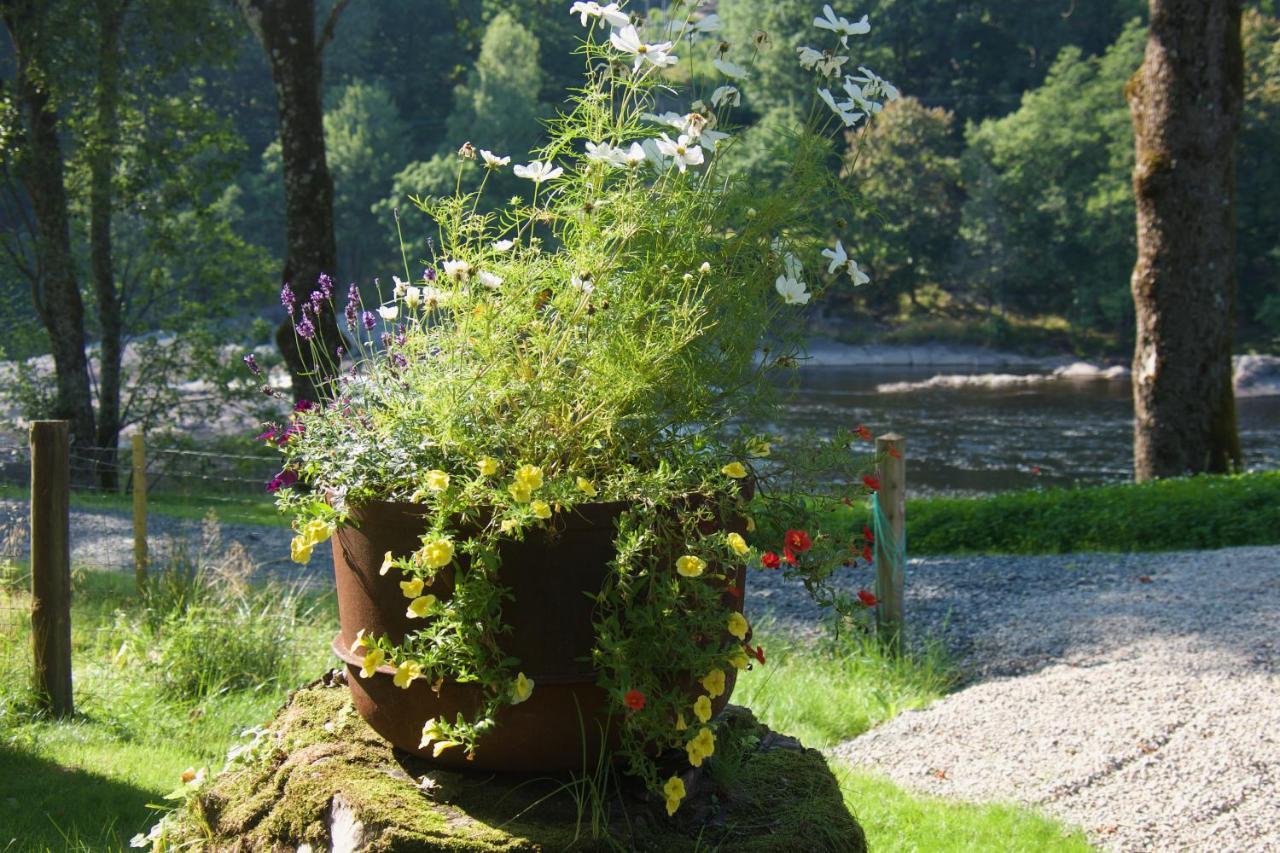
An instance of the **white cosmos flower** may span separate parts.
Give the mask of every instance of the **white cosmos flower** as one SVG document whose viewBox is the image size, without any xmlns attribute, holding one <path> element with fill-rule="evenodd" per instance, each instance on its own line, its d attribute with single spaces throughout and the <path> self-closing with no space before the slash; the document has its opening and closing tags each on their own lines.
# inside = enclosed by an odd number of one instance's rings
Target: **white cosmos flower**
<svg viewBox="0 0 1280 853">
<path fill-rule="evenodd" d="M 382 305 L 377 309 L 380 317 L 385 321 L 389 322 L 395 320 L 399 312 L 398 307 L 394 305 Z"/>
<path fill-rule="evenodd" d="M 472 269 L 470 263 L 464 260 L 445 260 L 443 263 L 443 268 L 446 275 L 452 278 L 460 279 L 464 279 L 470 276 Z"/>
<path fill-rule="evenodd" d="M 647 62 L 658 68 L 674 65 L 679 58 L 669 53 L 673 45 L 671 41 L 651 44 L 647 44 L 642 41 L 634 25 L 628 25 L 611 33 L 610 42 L 614 48 L 625 54 L 634 56 L 633 72 L 638 72 L 643 64 Z"/>
<path fill-rule="evenodd" d="M 848 56 L 837 55 L 830 51 L 821 52 L 809 47 L 799 47 L 798 51 L 800 64 L 805 70 L 813 70 L 824 76 L 832 76 L 838 73 L 843 65 L 849 60 Z"/>
<path fill-rule="evenodd" d="M 514 247 L 514 241 L 507 239 L 497 241 L 493 245 L 493 249 L 498 252 L 505 253 Z"/>
<path fill-rule="evenodd" d="M 730 106 L 739 106 L 741 103 L 741 93 L 735 86 L 729 85 L 723 85 L 715 89 L 711 97 L 711 102 L 714 107 L 718 108 L 726 104 Z"/>
<path fill-rule="evenodd" d="M 571 284 L 574 288 L 578 289 L 587 294 L 594 292 L 594 286 L 590 274 L 586 274 L 580 278 L 578 275 L 571 276 Z"/>
<path fill-rule="evenodd" d="M 861 84 L 861 88 L 870 96 L 882 97 L 888 101 L 897 100 L 900 96 L 899 90 L 892 84 L 865 67 L 858 67 L 863 76 L 849 76 L 846 80 L 846 88 L 851 84 Z"/>
<path fill-rule="evenodd" d="M 803 267 L 798 257 L 794 254 L 790 252 L 786 252 L 783 257 L 784 275 L 788 278 L 797 279 L 801 279 L 803 272 Z"/>
<path fill-rule="evenodd" d="M 864 15 L 860 21 L 852 23 L 845 18 L 836 16 L 830 4 L 826 4 L 823 9 L 825 17 L 818 17 L 814 19 L 814 27 L 831 31 L 841 36 L 841 43 L 847 45 L 848 35 L 861 35 L 870 32 L 868 16 Z"/>
<path fill-rule="evenodd" d="M 662 134 L 656 142 L 657 148 L 663 155 L 672 159 L 680 172 L 684 173 L 689 165 L 701 165 L 704 161 L 704 155 L 701 147 L 690 139 L 688 135 L 681 134 L 674 143 L 666 134 Z"/>
<path fill-rule="evenodd" d="M 712 120 L 698 113 L 682 115 L 669 111 L 660 115 L 649 113 L 642 114 L 641 119 L 668 126 L 698 142 L 709 151 L 714 152 L 719 141 L 728 138 L 729 134 L 709 129 Z"/>
<path fill-rule="evenodd" d="M 844 265 L 848 262 L 848 255 L 842 244 L 842 241 L 838 240 L 833 248 L 823 249 L 821 253 L 823 257 L 830 259 L 828 270 L 829 274 L 835 273 L 838 268 Z"/>
<path fill-rule="evenodd" d="M 408 286 L 404 289 L 403 300 L 406 308 L 411 311 L 416 310 L 421 302 L 422 296 L 422 292 L 418 287 Z"/>
<path fill-rule="evenodd" d="M 880 112 L 882 108 L 882 104 L 869 98 L 867 93 L 856 83 L 852 77 L 846 77 L 843 84 L 843 88 L 850 98 L 849 103 L 866 113 L 870 115 Z"/>
<path fill-rule="evenodd" d="M 480 154 L 485 163 L 486 167 L 493 169 L 500 168 L 510 163 L 510 156 L 500 157 L 485 149 L 481 149 Z"/>
<path fill-rule="evenodd" d="M 645 158 L 653 167 L 658 172 L 665 171 L 670 165 L 670 158 L 664 155 L 658 144 L 658 140 L 652 138 L 644 140 L 641 144 Z"/>
<path fill-rule="evenodd" d="M 823 57 L 823 53 L 810 47 L 804 46 L 798 47 L 799 61 L 803 69 L 808 70 L 813 70 L 816 65 Z"/>
<path fill-rule="evenodd" d="M 477 274 L 477 278 L 482 285 L 490 289 L 497 290 L 503 283 L 503 278 L 494 273 L 487 270 L 483 270 Z"/>
<path fill-rule="evenodd" d="M 855 287 L 868 283 L 871 279 L 868 275 L 861 271 L 856 261 L 850 258 L 847 263 L 847 270 L 852 280 Z"/>
<path fill-rule="evenodd" d="M 403 281 L 393 274 L 393 299 L 398 299 L 403 298 L 407 287 L 407 282 Z"/>
<path fill-rule="evenodd" d="M 453 294 L 449 291 L 427 286 L 424 286 L 421 291 L 421 296 L 424 302 L 431 306 L 438 306 L 446 303 L 452 298 Z"/>
<path fill-rule="evenodd" d="M 783 274 L 778 277 L 775 282 L 775 288 L 786 305 L 804 305 L 809 301 L 810 295 L 806 290 L 805 283 L 799 279 Z"/>
<path fill-rule="evenodd" d="M 526 178 L 539 184 L 544 181 L 554 179 L 563 174 L 563 168 L 553 166 L 551 162 L 535 161 L 525 165 L 516 165 L 513 170 L 517 177 Z"/>
<path fill-rule="evenodd" d="M 713 65 L 722 73 L 726 76 L 736 80 L 743 79 L 748 75 L 748 70 L 744 67 L 730 61 L 718 58 L 713 61 Z"/>
<path fill-rule="evenodd" d="M 849 101 L 837 103 L 829 90 L 821 87 L 818 92 L 824 101 L 842 121 L 846 127 L 852 127 L 857 121 L 863 117 L 862 113 L 852 111 L 855 105 Z"/>
<path fill-rule="evenodd" d="M 620 10 L 618 3 L 613 2 L 603 6 L 596 2 L 574 2 L 570 10 L 570 14 L 579 14 L 581 25 L 586 26 L 589 17 L 601 18 L 612 27 L 616 28 L 628 25 L 630 21 L 629 16 Z"/>
<path fill-rule="evenodd" d="M 619 159 L 625 156 L 622 151 L 607 143 L 595 143 L 588 140 L 585 145 L 587 159 L 609 165 L 624 165 Z"/>
<path fill-rule="evenodd" d="M 637 142 L 632 142 L 631 146 L 623 153 L 623 161 L 625 166 L 630 167 L 634 167 L 644 163 L 647 158 L 646 152 L 641 144 Z"/>
</svg>

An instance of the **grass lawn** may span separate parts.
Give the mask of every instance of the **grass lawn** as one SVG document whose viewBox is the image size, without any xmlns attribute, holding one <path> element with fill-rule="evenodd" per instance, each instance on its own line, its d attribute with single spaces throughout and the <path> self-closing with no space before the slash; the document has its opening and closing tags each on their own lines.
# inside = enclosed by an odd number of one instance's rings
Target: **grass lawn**
<svg viewBox="0 0 1280 853">
<path fill-rule="evenodd" d="M 274 499 L 268 495 L 188 495 L 159 492 L 147 494 L 148 513 L 202 521 L 212 510 L 220 522 L 238 524 L 256 524 L 289 528 L 290 520 L 276 510 Z M 109 494 L 98 492 L 72 492 L 71 501 L 72 508 L 87 510 L 105 510 L 127 513 L 132 513 L 132 497 L 128 494 Z M 25 487 L 0 483 L 0 498 L 27 501 L 30 491 Z"/>
</svg>

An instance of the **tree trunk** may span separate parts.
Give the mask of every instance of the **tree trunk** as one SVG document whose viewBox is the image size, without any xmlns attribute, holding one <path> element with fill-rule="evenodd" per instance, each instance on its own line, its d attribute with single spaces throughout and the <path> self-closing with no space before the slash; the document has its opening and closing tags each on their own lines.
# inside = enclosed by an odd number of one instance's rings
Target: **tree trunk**
<svg viewBox="0 0 1280 853">
<path fill-rule="evenodd" d="M 121 370 L 123 325 L 120 294 L 115 281 L 112 254 L 113 176 L 118 136 L 118 107 L 120 98 L 121 36 L 128 0 L 97 0 L 98 48 L 98 78 L 95 96 L 95 124 L 90 151 L 89 226 L 91 268 L 95 287 L 101 336 L 99 362 L 99 395 L 95 444 L 101 449 L 98 461 L 98 482 L 101 487 L 114 490 L 117 486 L 117 445 L 120 427 Z"/>
<path fill-rule="evenodd" d="M 286 245 L 283 285 L 291 290 L 300 307 L 317 288 L 319 275 L 335 273 L 336 257 L 333 211 L 333 185 L 326 158 L 321 91 L 322 53 L 325 43 L 332 37 L 334 22 L 346 2 L 336 2 L 322 34 L 316 32 L 314 0 L 238 0 L 239 7 L 267 54 L 277 97 L 285 195 Z M 297 339 L 292 323 L 286 320 L 277 331 L 276 341 L 291 371 L 294 400 L 317 400 L 317 387 L 336 373 L 336 349 L 343 344 L 333 311 L 326 305 L 316 323 L 315 346 Z"/>
<path fill-rule="evenodd" d="M 1127 92 L 1135 132 L 1136 158 L 1133 182 L 1137 205 L 1138 258 L 1131 281 L 1137 316 L 1137 336 L 1133 369 L 1135 479 L 1142 480 L 1199 472 L 1224 472 L 1240 467 L 1241 455 L 1235 419 L 1231 356 L 1235 293 L 1235 145 L 1243 93 L 1241 0 L 1150 0 L 1150 29 L 1143 64 L 1131 80 Z"/>
<path fill-rule="evenodd" d="M 95 423 L 85 343 L 84 314 L 71 247 L 67 195 L 64 180 L 64 163 L 59 134 L 59 119 L 44 82 L 46 71 L 42 66 L 41 40 L 50 37 L 41 31 L 46 26 L 44 0 L 6 0 L 0 6 L 14 49 L 16 72 L 16 97 L 24 120 L 20 173 L 24 189 L 30 199 L 35 219 L 35 253 L 39 286 L 35 290 L 35 307 L 48 332 L 55 367 L 57 396 L 54 417 L 69 420 L 74 449 L 83 448 L 76 456 L 83 456 L 95 443 Z M 71 472 L 77 482 L 88 482 L 93 468 L 76 459 Z"/>
</svg>

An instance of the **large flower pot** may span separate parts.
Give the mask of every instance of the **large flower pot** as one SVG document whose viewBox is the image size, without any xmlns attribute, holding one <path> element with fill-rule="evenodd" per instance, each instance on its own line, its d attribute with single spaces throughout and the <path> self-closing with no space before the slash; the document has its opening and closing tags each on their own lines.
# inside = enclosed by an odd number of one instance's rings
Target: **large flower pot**
<svg viewBox="0 0 1280 853">
<path fill-rule="evenodd" d="M 519 659 L 519 667 L 536 685 L 531 697 L 522 704 L 500 708 L 495 727 L 481 736 L 471 761 L 459 749 L 447 750 L 437 759 L 419 747 L 423 723 L 432 716 L 452 720 L 460 712 L 469 717 L 480 705 L 480 692 L 475 686 L 445 681 L 436 692 L 426 679 L 415 680 L 407 690 L 393 685 L 394 668 L 385 665 L 371 678 L 360 677 L 361 660 L 349 651 L 359 631 L 398 642 L 418 626 L 407 615 L 399 571 L 378 575 L 386 551 L 404 557 L 416 550 L 425 527 L 420 506 L 403 503 L 369 503 L 351 513 L 352 524 L 341 527 L 332 540 L 341 629 L 332 646 L 345 664 L 355 707 L 372 728 L 398 748 L 448 767 L 517 772 L 583 769 L 615 740 L 620 710 L 597 685 L 589 660 L 594 641 L 593 603 L 587 594 L 599 593 L 614 554 L 615 521 L 628 505 L 621 503 L 586 504 L 556 515 L 550 531 L 531 531 L 523 541 L 502 544 L 499 580 L 514 596 L 503 607 L 503 622 L 512 629 L 500 639 L 503 651 Z M 445 600 L 451 592 L 453 574 L 447 568 L 427 590 Z M 728 667 L 725 692 L 712 703 L 717 714 L 729 700 L 736 672 Z M 725 595 L 725 606 L 741 609 L 742 595 Z M 737 590 L 744 590 L 745 570 L 737 569 Z"/>
</svg>

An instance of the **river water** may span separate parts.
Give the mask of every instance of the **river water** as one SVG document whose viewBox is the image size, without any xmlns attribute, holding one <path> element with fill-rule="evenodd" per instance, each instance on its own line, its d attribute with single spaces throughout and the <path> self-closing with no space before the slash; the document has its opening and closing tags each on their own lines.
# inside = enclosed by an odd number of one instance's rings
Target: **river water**
<svg viewBox="0 0 1280 853">
<path fill-rule="evenodd" d="M 907 440 L 908 487 L 911 494 L 978 494 L 1045 486 L 1091 485 L 1129 480 L 1132 468 L 1132 401 L 1128 379 L 1070 379 L 1014 380 L 990 374 L 963 381 L 933 378 L 974 374 L 973 369 L 950 371 L 938 368 L 838 367 L 802 367 L 787 407 L 788 421 L 774 426 L 779 433 L 865 424 L 878 434 L 894 431 Z M 1280 469 L 1280 396 L 1239 397 L 1236 410 L 1248 470 Z"/>
</svg>

